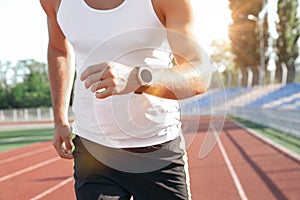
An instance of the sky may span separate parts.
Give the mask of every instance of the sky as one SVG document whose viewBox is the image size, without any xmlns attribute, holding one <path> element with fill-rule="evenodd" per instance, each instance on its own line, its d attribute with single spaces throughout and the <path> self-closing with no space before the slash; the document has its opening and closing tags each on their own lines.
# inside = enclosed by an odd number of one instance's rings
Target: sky
<svg viewBox="0 0 300 200">
<path fill-rule="evenodd" d="M 39 3 L 39 0 L 0 0 L 0 61 L 15 61 L 23 59 L 28 59 L 32 58 L 36 60 L 46 62 L 46 50 L 48 39 L 47 27 L 46 22 L 46 17 Z"/>
<path fill-rule="evenodd" d="M 24 59 L 34 59 L 41 62 L 46 62 L 48 35 L 46 21 L 46 16 L 40 5 L 39 0 L 0 0 L 0 62 L 10 61 L 15 62 Z M 199 40 L 201 45 L 205 50 L 209 51 L 209 46 L 212 40 L 216 38 L 220 39 L 227 37 L 227 28 L 230 21 L 230 12 L 228 8 L 228 1 L 222 0 L 192 0 L 194 4 L 196 19 L 196 27 L 197 37 Z"/>
</svg>

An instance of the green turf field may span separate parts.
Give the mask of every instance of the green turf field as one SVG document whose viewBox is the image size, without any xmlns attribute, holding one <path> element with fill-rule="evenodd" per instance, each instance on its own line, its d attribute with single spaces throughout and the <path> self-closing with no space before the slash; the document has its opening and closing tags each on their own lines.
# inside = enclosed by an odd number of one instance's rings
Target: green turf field
<svg viewBox="0 0 300 200">
<path fill-rule="evenodd" d="M 52 128 L 48 128 L 46 129 L 38 129 L 18 130 L 14 130 L 0 131 L 0 151 L 4 151 L 24 146 L 30 144 L 42 141 L 48 141 L 52 139 L 53 134 L 53 130 Z"/>
<path fill-rule="evenodd" d="M 0 152 L 20 147 L 37 142 L 43 141 L 47 141 L 52 140 L 53 132 L 53 128 L 45 128 L 43 129 L 36 129 L 20 130 L 16 130 L 0 131 Z M 271 128 L 259 125 L 248 121 L 233 117 L 229 117 L 234 120 L 240 123 L 262 135 L 285 147 L 298 154 L 300 154 L 300 139 L 283 133 L 275 130 Z"/>
<path fill-rule="evenodd" d="M 295 137 L 276 130 L 271 128 L 253 123 L 249 121 L 234 117 L 229 117 L 232 119 L 255 131 L 260 134 L 283 146 L 292 151 L 298 154 L 300 154 L 300 139 Z"/>
</svg>

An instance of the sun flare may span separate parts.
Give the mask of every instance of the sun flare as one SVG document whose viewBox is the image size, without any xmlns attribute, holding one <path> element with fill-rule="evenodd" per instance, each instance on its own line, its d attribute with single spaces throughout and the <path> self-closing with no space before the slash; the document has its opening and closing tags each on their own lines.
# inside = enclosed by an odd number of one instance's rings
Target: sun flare
<svg viewBox="0 0 300 200">
<path fill-rule="evenodd" d="M 208 51 L 212 41 L 216 39 L 219 40 L 223 39 L 228 40 L 228 26 L 230 22 L 230 11 L 228 7 L 228 2 L 221 0 L 192 0 L 192 5 L 194 10 L 195 22 L 195 29 L 196 37 L 200 44 L 204 49 Z"/>
</svg>

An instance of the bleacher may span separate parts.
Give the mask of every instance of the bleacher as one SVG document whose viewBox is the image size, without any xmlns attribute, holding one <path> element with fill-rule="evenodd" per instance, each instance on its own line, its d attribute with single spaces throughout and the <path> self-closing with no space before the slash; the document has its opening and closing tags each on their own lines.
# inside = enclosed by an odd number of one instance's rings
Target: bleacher
<svg viewBox="0 0 300 200">
<path fill-rule="evenodd" d="M 277 90 L 281 87 L 281 84 L 272 84 L 274 85 L 258 86 L 254 86 L 253 88 L 246 90 L 246 92 L 240 95 L 235 98 L 230 100 L 227 102 L 227 106 L 235 106 L 242 107 L 258 99 L 262 98 L 270 93 L 271 93 Z"/>
<path fill-rule="evenodd" d="M 287 84 L 272 92 L 268 93 L 262 97 L 258 98 L 254 101 L 250 103 L 245 105 L 247 107 L 254 107 L 269 108 L 290 109 L 300 109 L 300 84 L 292 83 L 288 84 Z"/>
<path fill-rule="evenodd" d="M 234 107 L 244 107 L 249 108 L 253 107 L 260 108 L 295 109 L 300 109 L 300 84 L 294 83 L 290 83 L 283 86 L 281 84 L 277 84 L 261 86 L 255 86 L 252 88 L 234 88 L 218 89 L 210 90 L 204 94 L 198 96 L 192 100 L 186 102 L 182 104 L 182 110 L 187 112 L 196 108 L 199 109 L 208 108 L 214 106 L 220 106 L 225 104 L 227 108 Z"/>
<path fill-rule="evenodd" d="M 267 126 L 277 129 L 300 138 L 300 84 L 294 83 L 290 83 L 285 85 L 277 84 L 261 86 L 257 86 L 250 88 L 239 88 L 215 89 L 181 104 L 181 111 L 182 115 L 225 115 L 225 113 L 229 114 Z"/>
<path fill-rule="evenodd" d="M 208 112 L 204 112 L 208 110 L 216 109 L 216 107 L 224 107 L 228 101 L 233 99 L 245 93 L 250 89 L 248 88 L 227 88 L 225 89 L 220 89 L 210 90 L 204 94 L 199 95 L 193 100 L 187 101 L 189 102 L 182 103 L 181 110 L 182 114 L 192 115 L 205 114 Z"/>
</svg>

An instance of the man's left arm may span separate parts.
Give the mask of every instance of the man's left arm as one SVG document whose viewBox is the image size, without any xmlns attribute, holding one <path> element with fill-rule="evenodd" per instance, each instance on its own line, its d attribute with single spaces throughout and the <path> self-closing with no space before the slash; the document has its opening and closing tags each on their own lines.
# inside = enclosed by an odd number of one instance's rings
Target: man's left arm
<svg viewBox="0 0 300 200">
<path fill-rule="evenodd" d="M 97 98 L 105 98 L 112 95 L 126 94 L 131 92 L 144 93 L 163 98 L 172 99 L 184 99 L 206 92 L 208 85 L 208 79 L 204 70 L 210 67 L 210 62 L 207 62 L 208 59 L 202 56 L 201 50 L 194 37 L 193 16 L 191 5 L 189 0 L 156 0 L 155 6 L 159 6 L 160 14 L 167 31 L 167 36 L 171 49 L 176 61 L 176 65 L 172 68 L 151 68 L 151 83 L 145 85 L 139 80 L 140 71 L 135 67 L 130 67 L 117 63 L 103 63 L 88 67 L 81 75 L 81 80 L 85 82 L 86 88 L 90 88 Z M 100 88 L 105 90 L 99 92 Z"/>
<path fill-rule="evenodd" d="M 205 77 L 209 73 L 204 73 L 210 66 L 210 62 L 205 54 L 201 53 L 202 51 L 194 36 L 194 16 L 192 10 L 191 4 L 189 0 L 158 0 L 160 9 L 164 17 L 164 21 L 167 32 L 168 40 L 176 62 L 176 65 L 170 69 L 152 69 L 153 79 L 153 85 L 144 91 L 146 93 L 165 98 L 176 99 L 182 99 L 191 97 L 203 93 L 207 90 L 209 77 Z"/>
</svg>

